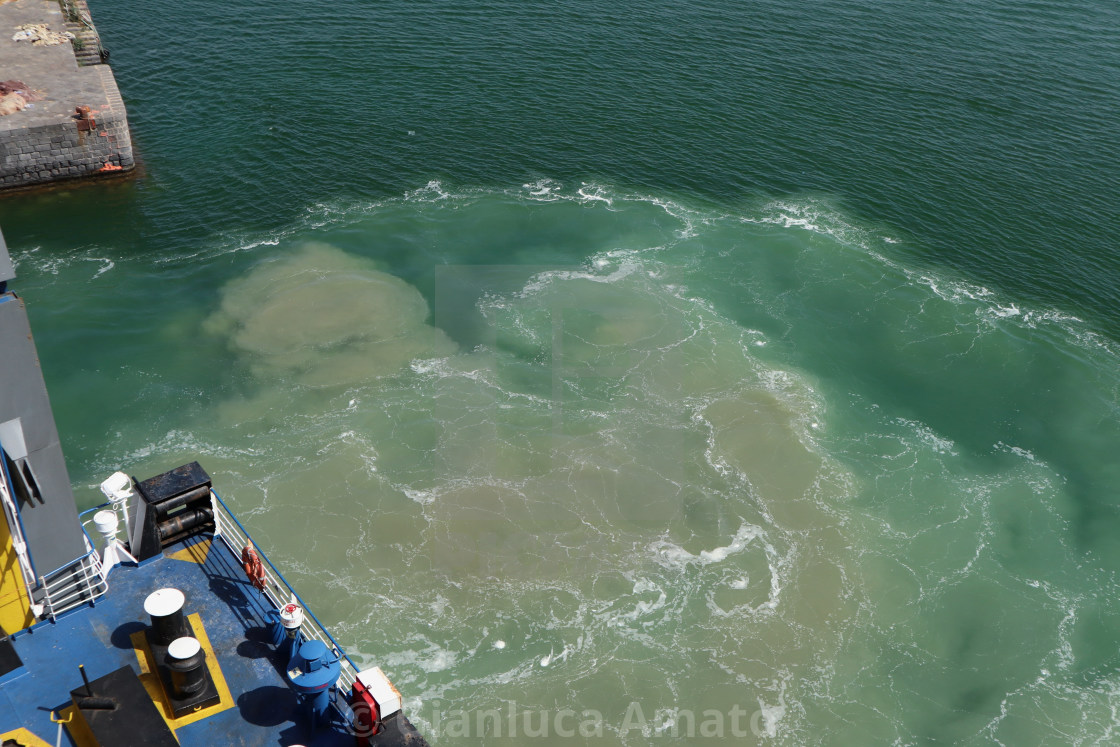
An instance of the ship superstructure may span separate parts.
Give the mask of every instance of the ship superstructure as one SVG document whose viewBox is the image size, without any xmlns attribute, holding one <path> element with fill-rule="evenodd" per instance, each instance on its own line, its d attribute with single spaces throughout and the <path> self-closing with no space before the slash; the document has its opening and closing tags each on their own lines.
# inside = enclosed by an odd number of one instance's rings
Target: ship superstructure
<svg viewBox="0 0 1120 747">
<path fill-rule="evenodd" d="M 101 484 L 107 503 L 78 515 L 23 301 L 6 287 L 16 274 L 0 234 L 0 504 L 0 628 L 0 743 L 7 745 L 307 745 L 427 745 L 402 712 L 401 696 L 379 667 L 360 671 L 225 505 L 202 466 L 194 461 L 144 481 L 119 472 Z"/>
</svg>

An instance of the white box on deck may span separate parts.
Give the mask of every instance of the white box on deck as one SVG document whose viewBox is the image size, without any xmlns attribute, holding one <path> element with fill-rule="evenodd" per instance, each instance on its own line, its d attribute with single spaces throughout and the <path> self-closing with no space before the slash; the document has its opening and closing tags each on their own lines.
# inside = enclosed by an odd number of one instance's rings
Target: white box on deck
<svg viewBox="0 0 1120 747">
<path fill-rule="evenodd" d="M 358 673 L 358 680 L 368 689 L 378 705 L 382 719 L 400 711 L 402 707 L 402 698 L 399 692 L 379 667 L 375 667 Z"/>
</svg>

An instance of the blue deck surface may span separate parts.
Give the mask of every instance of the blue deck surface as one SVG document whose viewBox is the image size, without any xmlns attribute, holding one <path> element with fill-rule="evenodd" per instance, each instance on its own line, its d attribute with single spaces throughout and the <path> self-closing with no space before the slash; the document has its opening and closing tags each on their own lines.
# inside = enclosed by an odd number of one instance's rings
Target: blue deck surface
<svg viewBox="0 0 1120 747">
<path fill-rule="evenodd" d="M 198 614 L 219 662 L 235 706 L 199 721 L 177 728 L 176 735 L 184 747 L 222 745 L 305 745 L 312 747 L 355 744 L 343 723 L 310 731 L 307 713 L 283 676 L 284 665 L 268 642 L 267 627 L 269 604 L 246 580 L 240 565 L 224 545 L 216 539 L 202 564 L 166 556 L 184 548 L 182 544 L 166 548 L 165 556 L 137 566 L 118 566 L 109 577 L 109 591 L 92 606 L 86 605 L 60 617 L 56 622 L 43 622 L 14 636 L 15 647 L 25 666 L 0 682 L 0 734 L 23 726 L 48 743 L 54 745 L 58 726 L 50 721 L 50 711 L 70 705 L 70 692 L 83 684 L 77 665 L 82 664 L 92 680 L 128 664 L 139 674 L 140 665 L 130 636 L 150 624 L 142 605 L 149 593 L 163 587 L 176 587 L 186 595 L 185 615 Z M 62 744 L 75 745 L 69 734 L 64 732 Z M 192 545 L 210 538 L 191 538 Z"/>
</svg>

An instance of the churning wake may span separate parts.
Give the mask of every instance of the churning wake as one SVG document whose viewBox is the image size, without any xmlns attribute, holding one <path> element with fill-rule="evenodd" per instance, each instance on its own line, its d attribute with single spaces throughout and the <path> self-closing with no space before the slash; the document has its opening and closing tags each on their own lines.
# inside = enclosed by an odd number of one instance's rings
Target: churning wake
<svg viewBox="0 0 1120 747">
<path fill-rule="evenodd" d="M 737 214 L 586 185 L 573 189 L 547 180 L 516 190 L 455 193 L 435 183 L 398 201 L 315 209 L 310 225 L 224 253 L 242 268 L 205 305 L 162 328 L 203 337 L 224 382 L 219 392 L 154 434 L 128 431 L 114 442 L 140 463 L 202 457 L 229 499 L 353 654 L 390 670 L 418 723 L 442 743 L 477 743 L 477 723 L 461 721 L 462 709 L 501 710 L 485 741 L 518 744 L 508 721 L 571 710 L 599 713 L 599 733 L 549 734 L 550 739 L 656 744 L 719 713 L 726 743 L 910 743 L 927 740 L 1016 744 L 1108 740 L 1120 691 L 1099 621 L 1113 615 L 1114 574 L 1083 562 L 1086 553 L 1116 556 L 1115 546 L 1096 529 L 1105 513 L 1086 496 L 1094 481 L 1092 455 L 1119 443 L 1093 403 L 1114 401 L 1116 351 L 1079 321 L 1058 311 L 1030 310 L 959 279 L 910 266 L 891 252 L 900 238 L 854 225 L 821 200 L 775 203 Z M 96 283 L 133 270 L 136 261 L 94 266 L 82 261 L 60 271 L 99 271 Z M 1052 414 L 1050 434 L 1029 429 L 1032 407 Z M 735 709 L 745 709 L 746 736 L 731 734 Z M 156 407 L 167 392 L 140 393 Z"/>
</svg>

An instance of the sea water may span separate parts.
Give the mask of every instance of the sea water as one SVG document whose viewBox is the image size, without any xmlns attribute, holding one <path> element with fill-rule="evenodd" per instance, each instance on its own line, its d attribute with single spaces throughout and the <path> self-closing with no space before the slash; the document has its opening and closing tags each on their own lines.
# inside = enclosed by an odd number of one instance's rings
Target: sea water
<svg viewBox="0 0 1120 747">
<path fill-rule="evenodd" d="M 382 666 L 402 692 L 409 717 L 438 744 L 1110 744 L 1120 708 L 1119 406 L 1120 264 L 1116 252 L 1120 15 L 1111 3 L 968 3 L 952 8 L 895 3 L 591 4 L 487 1 L 306 6 L 122 3 L 93 9 L 127 103 L 144 174 L 132 181 L 3 198 L 0 216 L 29 309 L 79 503 L 96 504 L 98 481 L 121 467 L 142 478 L 198 458 L 232 508 L 359 664 Z"/>
</svg>

